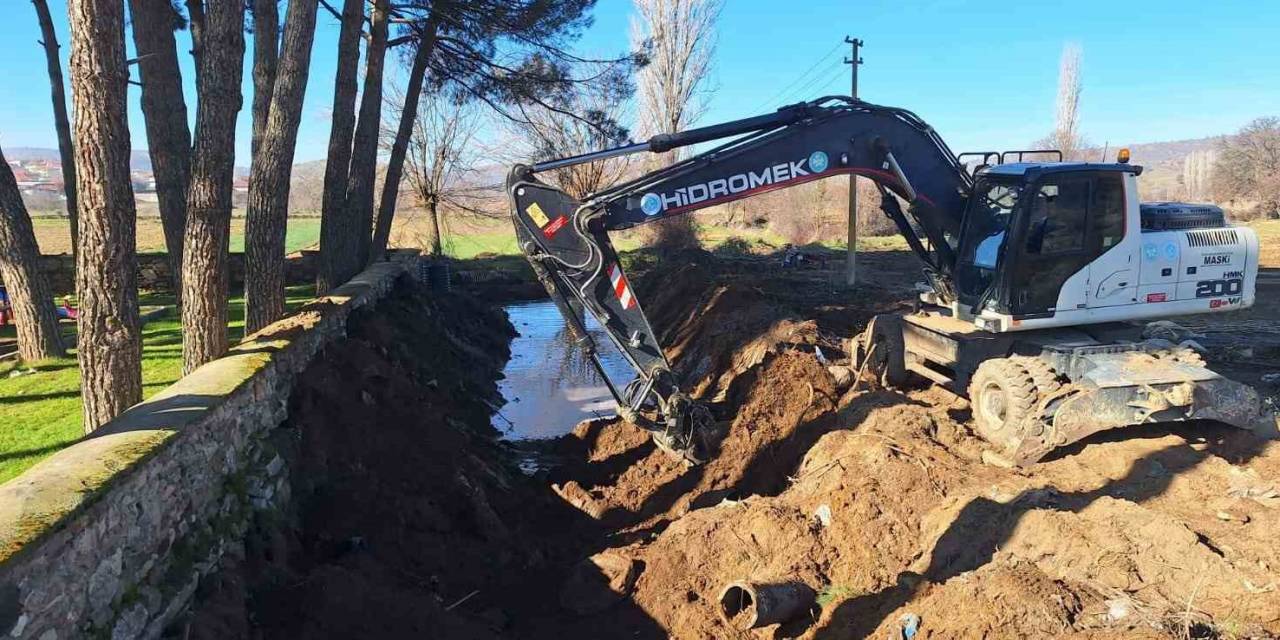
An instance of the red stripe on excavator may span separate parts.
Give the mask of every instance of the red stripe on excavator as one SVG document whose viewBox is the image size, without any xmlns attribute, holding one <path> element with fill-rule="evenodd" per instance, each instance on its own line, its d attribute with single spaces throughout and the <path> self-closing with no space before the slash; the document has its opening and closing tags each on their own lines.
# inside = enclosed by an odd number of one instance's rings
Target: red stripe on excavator
<svg viewBox="0 0 1280 640">
<path fill-rule="evenodd" d="M 622 305 L 623 309 L 628 309 L 635 305 L 634 296 L 630 290 L 625 278 L 622 273 L 619 265 L 615 263 L 609 268 L 609 276 L 616 295 Z"/>
<path fill-rule="evenodd" d="M 702 208 L 784 188 L 840 174 L 853 174 L 864 175 L 868 177 L 877 176 L 886 178 L 886 186 L 894 186 L 901 187 L 896 178 L 892 173 L 886 171 L 871 169 L 836 169 L 819 174 L 813 174 L 786 182 L 767 185 L 725 196 L 701 201 L 697 203 L 670 208 L 663 211 L 660 216 L 672 215 L 688 210 Z M 917 193 L 918 197 L 931 206 L 937 206 L 930 198 L 922 194 Z"/>
</svg>

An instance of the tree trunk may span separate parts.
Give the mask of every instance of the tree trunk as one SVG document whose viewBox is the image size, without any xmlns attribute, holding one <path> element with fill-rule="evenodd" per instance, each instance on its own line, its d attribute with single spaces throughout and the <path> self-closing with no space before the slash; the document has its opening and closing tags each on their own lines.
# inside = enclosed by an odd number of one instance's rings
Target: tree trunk
<svg viewBox="0 0 1280 640">
<path fill-rule="evenodd" d="M 354 262 L 343 272 L 344 280 L 354 275 L 367 263 L 370 251 L 372 224 L 373 194 L 377 170 L 377 155 L 381 124 L 382 88 L 386 47 L 388 35 L 389 0 L 375 0 L 371 21 L 371 33 L 368 49 L 364 88 L 362 93 L 358 124 L 355 133 L 346 196 L 346 206 L 355 221 L 357 228 Z"/>
<path fill-rule="evenodd" d="M 370 262 L 383 259 L 389 241 L 407 149 L 418 114 L 418 106 L 428 64 L 435 48 L 438 25 L 437 13 L 443 9 L 436 5 L 420 39 L 411 68 L 408 87 L 405 93 L 399 124 L 389 157 L 370 253 Z"/>
<path fill-rule="evenodd" d="M 126 116 L 128 71 L 125 58 L 123 0 L 69 0 L 68 8 L 72 48 L 70 62 L 76 141 L 77 187 L 81 241 L 77 257 L 78 347 L 85 433 L 90 433 L 141 399 L 141 346 L 136 281 L 136 212 L 130 178 L 130 138 Z"/>
<path fill-rule="evenodd" d="M 266 128 L 276 78 L 279 53 L 279 20 L 277 0 L 254 0 L 252 13 L 254 52 L 254 61 L 252 72 L 254 91 L 252 110 L 251 158 L 257 159 L 262 136 Z"/>
<path fill-rule="evenodd" d="M 55 127 L 57 133 L 66 201 L 66 209 L 69 221 L 73 255 L 77 253 L 79 237 L 77 218 L 78 214 L 75 159 L 67 107 L 57 38 L 46 0 L 32 0 L 36 10 L 42 33 L 42 44 L 46 52 L 47 71 L 50 81 Z"/>
<path fill-rule="evenodd" d="M 149 153 L 152 163 L 168 261 L 171 271 L 174 290 L 180 301 L 183 237 L 186 220 L 186 201 L 190 172 L 191 138 L 174 33 L 180 19 L 169 0 L 130 0 L 134 40 L 142 84 L 141 103 L 147 134 Z"/>
<path fill-rule="evenodd" d="M 40 255 L 30 218 L 24 204 L 14 175 L 0 150 L 0 277 L 8 292 L 16 326 L 19 357 L 28 362 L 65 356 L 65 349 L 59 329 L 51 292 L 39 265 Z"/>
<path fill-rule="evenodd" d="M 196 64 L 196 93 L 200 93 L 200 50 L 205 38 L 205 0 L 187 0 L 187 22 L 191 32 L 191 58 Z M 200 109 L 198 95 L 196 101 L 196 109 Z M 200 114 L 196 114 L 196 118 L 200 118 Z"/>
<path fill-rule="evenodd" d="M 434 197 L 427 200 L 429 221 L 428 236 L 428 249 L 431 256 L 438 258 L 443 256 L 442 241 L 442 236 L 438 208 L 438 199 Z"/>
<path fill-rule="evenodd" d="M 227 342 L 228 251 L 234 170 L 235 122 L 242 105 L 241 84 L 245 45 L 243 31 L 243 2 L 212 2 L 202 17 L 196 44 L 198 103 L 188 201 L 188 219 L 184 237 L 183 266 L 183 303 L 182 313 L 184 374 L 225 353 Z"/>
<path fill-rule="evenodd" d="M 332 117 L 324 179 L 321 222 L 320 263 L 317 280 L 317 293 L 324 294 L 350 277 L 348 259 L 355 251 L 356 224 L 345 203 L 355 121 L 355 105 L 358 86 L 357 76 L 363 17 L 363 0 L 345 0 L 338 44 Z"/>
<path fill-rule="evenodd" d="M 268 121 L 253 159 L 247 216 L 246 251 L 245 332 L 253 333 L 284 315 L 285 289 L 285 242 L 290 178 L 308 75 L 318 4 L 315 0 L 291 0 L 286 19 L 279 74 L 272 92 Z"/>
</svg>

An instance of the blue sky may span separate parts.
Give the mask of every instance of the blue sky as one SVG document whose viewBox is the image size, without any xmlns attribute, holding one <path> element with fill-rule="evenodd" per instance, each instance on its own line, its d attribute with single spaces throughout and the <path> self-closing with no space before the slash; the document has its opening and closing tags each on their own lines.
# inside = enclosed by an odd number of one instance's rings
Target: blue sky
<svg viewBox="0 0 1280 640">
<path fill-rule="evenodd" d="M 912 109 L 933 125 L 955 150 L 1018 148 L 1045 134 L 1052 125 L 1058 59 L 1064 42 L 1078 42 L 1083 50 L 1082 130 L 1092 142 L 1112 144 L 1189 138 L 1231 132 L 1256 116 L 1280 114 L 1280 1 L 1139 0 L 1001 1 L 809 0 L 805 2 L 725 0 L 712 87 L 703 124 L 752 115 L 786 102 L 848 90 L 848 67 L 840 63 L 848 49 L 837 45 L 847 33 L 865 40 L 859 90 L 864 100 Z M 0 25 L 0 141 L 6 146 L 56 147 L 44 63 L 34 11 L 29 1 L 1 0 L 9 6 Z M 337 28 L 335 20 L 321 11 L 297 155 L 299 161 L 322 158 L 327 142 Z M 578 44 L 585 54 L 617 54 L 627 47 L 630 0 L 599 0 L 594 25 Z M 239 120 L 238 164 L 248 165 L 250 84 L 246 65 L 245 105 Z M 129 91 L 133 148 L 146 148 L 136 86 Z M 65 55 L 69 50 L 63 0 L 50 0 Z M 194 78 L 188 56 L 182 56 L 187 84 Z M 194 90 L 188 86 L 188 106 L 194 118 Z M 182 33 L 179 51 L 191 48 Z"/>
</svg>

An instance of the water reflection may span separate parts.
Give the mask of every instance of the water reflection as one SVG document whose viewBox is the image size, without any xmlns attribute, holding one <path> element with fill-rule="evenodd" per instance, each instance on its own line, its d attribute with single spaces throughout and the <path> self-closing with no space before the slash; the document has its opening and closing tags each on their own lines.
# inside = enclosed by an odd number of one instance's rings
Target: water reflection
<svg viewBox="0 0 1280 640">
<path fill-rule="evenodd" d="M 507 402 L 493 419 L 493 425 L 512 439 L 546 438 L 567 434 L 578 422 L 589 418 L 615 414 L 614 400 L 584 351 L 573 343 L 569 328 L 552 301 L 538 301 L 510 305 L 506 307 L 512 323 L 521 334 L 511 344 L 512 356 L 504 370 L 505 379 L 500 382 L 500 389 Z M 598 324 L 588 317 L 587 327 L 602 352 L 602 359 L 612 381 L 623 385 L 633 377 L 632 371 Z"/>
</svg>

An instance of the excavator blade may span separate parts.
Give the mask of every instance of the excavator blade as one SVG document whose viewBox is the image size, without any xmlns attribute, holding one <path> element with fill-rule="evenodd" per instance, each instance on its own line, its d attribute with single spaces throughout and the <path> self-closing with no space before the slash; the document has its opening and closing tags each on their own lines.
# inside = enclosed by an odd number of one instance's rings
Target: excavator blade
<svg viewBox="0 0 1280 640">
<path fill-rule="evenodd" d="M 1069 385 L 1053 397 L 1041 399 L 1039 415 L 1028 421 L 1022 440 L 1013 450 L 1002 452 L 1013 464 L 1024 465 L 1034 463 L 1055 449 L 1071 444 L 1101 431 L 1153 423 L 1198 420 L 1214 421 L 1250 431 L 1264 438 L 1277 438 L 1277 417 L 1263 408 L 1259 395 L 1252 387 L 1220 376 L 1204 367 L 1191 364 L 1166 364 L 1157 379 L 1182 376 L 1180 381 L 1099 386 L 1088 381 Z M 1140 380 L 1143 374 L 1125 366 L 1112 374 Z"/>
</svg>

